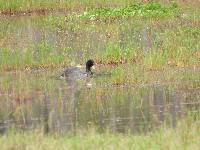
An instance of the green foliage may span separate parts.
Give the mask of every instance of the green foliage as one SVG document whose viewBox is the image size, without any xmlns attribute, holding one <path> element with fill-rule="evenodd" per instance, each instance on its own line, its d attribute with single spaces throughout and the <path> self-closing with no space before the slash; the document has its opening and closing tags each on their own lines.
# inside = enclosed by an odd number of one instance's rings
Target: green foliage
<svg viewBox="0 0 200 150">
<path fill-rule="evenodd" d="M 49 15 L 49 16 L 45 18 L 45 25 L 47 26 L 52 25 L 54 27 L 63 27 L 65 25 L 65 21 L 66 17 L 65 16 L 61 16 Z"/>
<path fill-rule="evenodd" d="M 65 2 L 61 2 L 56 0 L 50 0 L 46 1 L 42 0 L 17 0 L 11 1 L 1 0 L 0 3 L 0 9 L 3 10 L 7 9 L 18 10 L 25 10 L 38 7 L 39 8 L 43 7 L 47 7 L 49 8 L 58 6 L 60 4 L 64 4 L 62 5 L 66 4 Z"/>
<path fill-rule="evenodd" d="M 148 66 L 154 67 L 158 67 L 165 66 L 167 62 L 168 55 L 167 51 L 166 51 L 153 50 L 149 52 L 144 55 L 143 60 L 144 64 L 146 64 Z"/>
<path fill-rule="evenodd" d="M 112 72 L 112 77 L 114 82 L 119 82 L 119 83 L 123 82 L 123 80 L 125 77 L 125 72 L 124 68 L 119 66 L 120 67 L 116 67 Z"/>
<path fill-rule="evenodd" d="M 119 59 L 124 58 L 126 59 L 131 58 L 133 52 L 132 52 L 131 48 L 128 47 L 124 48 L 120 47 L 119 44 L 110 42 L 106 45 L 105 53 L 104 54 L 105 58 L 110 59 L 117 60 L 121 60 Z"/>
<path fill-rule="evenodd" d="M 93 11 L 85 12 L 81 15 L 81 17 L 88 18 L 92 20 L 97 19 L 103 17 L 120 17 L 137 16 L 155 16 L 166 15 L 176 10 L 177 8 L 177 6 L 174 2 L 172 5 L 168 6 L 162 5 L 159 3 L 149 3 L 145 4 L 139 3 L 137 4 L 133 4 L 118 8 L 102 8 L 94 9 Z"/>
<path fill-rule="evenodd" d="M 67 14 L 66 16 L 53 14 L 45 17 L 43 22 L 37 26 L 33 26 L 32 22 L 40 22 L 36 19 L 25 23 L 23 19 L 20 25 L 16 23 L 19 19 L 14 18 L 2 20 L 0 24 L 1 31 L 0 36 L 0 51 L 1 85 L 0 89 L 2 93 L 11 91 L 13 95 L 18 95 L 22 97 L 21 100 L 26 100 L 26 94 L 28 93 L 27 100 L 36 91 L 41 93 L 49 89 L 52 96 L 59 91 L 60 95 L 53 98 L 63 99 L 63 90 L 66 96 L 68 89 L 64 86 L 61 87 L 60 81 L 55 80 L 58 74 L 58 69 L 36 73 L 31 72 L 36 68 L 53 66 L 55 67 L 68 66 L 73 59 L 77 60 L 76 64 L 83 63 L 89 57 L 94 58 L 97 63 L 97 74 L 103 70 L 110 73 L 108 77 L 92 78 L 96 85 L 95 88 L 88 89 L 86 93 L 82 92 L 81 98 L 86 98 L 91 101 L 91 105 L 87 100 L 82 116 L 86 118 L 90 114 L 92 109 L 97 109 L 93 100 L 105 98 L 113 102 L 112 106 L 117 101 L 126 103 L 124 94 L 128 94 L 119 85 L 135 86 L 158 82 L 179 82 L 184 89 L 198 89 L 200 85 L 199 80 L 199 72 L 191 70 L 200 64 L 199 59 L 200 55 L 199 50 L 199 35 L 200 31 L 198 27 L 194 28 L 190 27 L 182 28 L 182 26 L 188 25 L 187 19 L 181 18 L 177 19 L 176 14 L 171 18 L 163 18 L 159 16 L 171 15 L 178 8 L 176 4 L 167 5 L 163 5 L 159 3 L 135 4 L 127 5 L 127 1 L 115 8 L 109 5 L 100 5 L 106 1 L 102 1 L 97 4 L 93 1 L 82 0 L 80 4 L 86 4 L 88 7 L 87 11 L 79 16 L 77 12 Z M 114 134 L 109 133 L 101 134 L 95 131 L 83 131 L 77 132 L 77 136 L 71 136 L 61 137 L 57 135 L 51 135 L 45 136 L 40 132 L 9 133 L 0 137 L 0 141 L 1 149 L 94 149 L 98 147 L 101 149 L 183 149 L 199 149 L 199 139 L 200 131 L 199 125 L 186 126 L 191 122 L 183 122 L 181 128 L 165 130 L 158 130 L 146 136 L 142 135 L 141 136 Z M 10 8 L 23 10 L 32 8 L 41 7 L 56 8 L 55 3 L 64 6 L 68 2 L 64 1 L 51 1 L 33 0 L 29 1 L 21 0 L 15 1 L 0 1 L 0 9 L 5 9 Z M 54 44 L 50 43 L 52 39 L 48 37 L 49 31 L 44 33 L 45 37 L 42 41 L 34 45 L 24 45 L 25 38 L 21 36 L 25 27 L 29 27 L 31 31 L 40 28 L 44 29 L 49 28 L 50 24 L 52 31 L 56 30 L 59 37 Z M 101 18 L 106 19 L 113 18 L 120 19 L 115 22 L 110 24 L 105 22 L 88 22 L 79 18 L 94 20 Z M 3 116 L 10 113 L 6 106 L 7 102 L 2 98 L 1 109 L 5 109 Z M 13 114 L 17 117 L 22 118 L 24 114 L 20 113 L 23 105 Z M 5 70 L 15 70 L 17 69 L 15 76 Z M 18 98 L 7 96 L 5 100 L 16 100 Z M 133 103 L 139 103 L 142 98 L 138 96 Z M 174 66 L 182 67 L 186 66 L 182 72 Z M 39 95 L 36 99 L 43 101 L 43 95 Z M 27 69 L 28 66 L 32 68 L 28 71 L 20 71 L 20 69 Z M 25 112 L 32 113 L 33 110 L 25 108 Z M 188 23 L 195 24 L 198 20 L 194 20 Z M 157 69 L 162 68 L 162 70 L 151 71 L 152 68 Z M 119 90 L 113 89 L 113 85 L 119 87 Z M 101 86 L 111 86 L 110 90 Z M 127 18 L 133 16 L 140 16 L 133 19 Z M 42 33 L 38 29 L 36 33 Z M 156 19 L 150 16 L 157 16 Z M 98 101 L 100 106 L 102 101 Z M 85 118 L 85 122 L 90 121 Z M 200 14 L 197 11 L 195 15 Z M 145 16 L 144 20 L 141 16 Z M 50 76 L 54 77 L 52 80 Z"/>
<path fill-rule="evenodd" d="M 194 123 L 189 120 L 180 122 L 177 128 L 173 129 L 159 129 L 147 135 L 115 134 L 108 132 L 100 134 L 93 127 L 88 130 L 82 130 L 77 132 L 75 136 L 66 135 L 62 136 L 56 135 L 50 135 L 44 136 L 40 131 L 22 132 L 13 130 L 6 134 L 0 137 L 0 144 L 2 150 L 13 149 L 37 149 L 41 150 L 46 149 L 51 150 L 58 149 L 56 150 L 69 149 L 85 149 L 89 150 L 98 149 L 114 149 L 118 150 L 125 149 L 136 149 L 140 150 L 149 149 L 155 150 L 156 149 L 169 149 L 173 150 L 182 149 L 189 149 L 198 150 L 200 145 L 199 141 L 200 131 L 199 124 L 198 122 Z"/>
<path fill-rule="evenodd" d="M 78 10 L 84 10 L 97 7 L 111 5 L 115 6 L 118 5 L 124 5 L 130 3 L 131 0 L 113 0 L 112 2 L 109 0 L 97 1 L 99 0 L 8 0 L 0 0 L 0 11 L 8 10 L 10 9 L 16 11 L 25 11 L 41 9 L 47 10 L 51 9 L 53 12 L 52 7 L 55 11 L 57 9 Z"/>
<path fill-rule="evenodd" d="M 200 27 L 188 27 L 183 29 L 184 32 L 193 34 L 200 35 Z"/>
<path fill-rule="evenodd" d="M 42 66 L 44 65 L 48 67 L 60 64 L 65 62 L 69 60 L 64 56 L 66 55 L 68 50 L 67 49 L 63 49 L 59 51 L 56 50 L 55 47 L 44 42 L 42 42 L 35 48 L 30 48 L 32 47 L 25 49 L 17 49 L 13 50 L 5 48 L 1 49 L 0 58 L 0 63 L 1 69 L 6 69 L 10 68 L 17 69 L 26 67 L 37 66 Z"/>
</svg>

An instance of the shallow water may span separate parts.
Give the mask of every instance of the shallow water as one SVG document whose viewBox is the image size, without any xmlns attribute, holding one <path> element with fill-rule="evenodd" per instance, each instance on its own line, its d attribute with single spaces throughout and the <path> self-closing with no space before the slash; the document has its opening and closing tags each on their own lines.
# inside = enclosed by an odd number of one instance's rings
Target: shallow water
<svg viewBox="0 0 200 150">
<path fill-rule="evenodd" d="M 77 129 L 88 128 L 94 126 L 101 132 L 102 132 L 108 129 L 114 132 L 128 132 L 135 133 L 148 132 L 164 125 L 171 127 L 176 127 L 177 121 L 189 114 L 193 116 L 199 116 L 200 98 L 200 89 L 190 90 L 177 89 L 171 85 L 153 84 L 149 85 L 130 87 L 132 86 L 114 86 L 108 84 L 111 77 L 91 78 L 69 83 L 68 81 L 55 79 L 45 74 L 46 82 L 49 83 L 48 88 L 41 89 L 40 82 L 44 80 L 42 73 L 36 73 L 38 74 L 33 74 L 19 82 L 14 80 L 10 80 L 7 84 L 7 90 L 4 90 L 0 95 L 1 108 L 0 115 L 0 128 L 2 133 L 13 126 L 24 130 L 43 129 L 45 133 L 48 132 L 56 132 L 60 133 L 71 132 L 76 132 Z M 23 82 L 29 82 L 28 80 L 36 81 L 30 85 Z M 12 75 L 16 76 L 16 80 L 21 76 L 19 75 Z M 20 84 L 26 87 L 20 87 Z M 20 75 L 26 76 L 24 73 Z"/>
<path fill-rule="evenodd" d="M 164 125 L 171 127 L 176 127 L 178 120 L 188 115 L 199 116 L 200 98 L 200 90 L 197 85 L 190 89 L 178 88 L 175 82 L 168 84 L 160 82 L 158 83 L 133 85 L 128 83 L 121 86 L 115 83 L 112 79 L 114 75 L 110 73 L 92 78 L 88 78 L 74 82 L 70 82 L 63 80 L 57 80 L 60 70 L 45 70 L 17 71 L 5 72 L 0 74 L 0 132 L 3 133 L 13 126 L 24 130 L 43 129 L 44 133 L 53 132 L 63 133 L 72 132 L 76 133 L 77 129 L 88 128 L 95 126 L 101 133 L 108 129 L 114 132 L 146 133 Z M 1 36 L 5 38 L 1 42 L 0 48 L 21 49 L 32 47 L 37 47 L 41 41 L 54 46 L 59 49 L 69 47 L 73 50 L 70 53 L 76 63 L 82 63 L 85 58 L 94 56 L 95 52 L 104 52 L 105 45 L 111 41 L 118 41 L 121 47 L 131 43 L 135 43 L 131 46 L 139 47 L 145 51 L 149 51 L 154 47 L 158 47 L 162 46 L 162 38 L 158 38 L 159 34 L 154 32 L 154 28 L 150 26 L 144 20 L 138 21 L 121 23 L 121 27 L 117 29 L 117 34 L 113 31 L 118 25 L 118 23 L 110 25 L 109 24 L 97 25 L 94 30 L 93 25 L 89 25 L 82 30 L 75 31 L 70 26 L 65 30 L 58 28 L 53 29 L 46 26 L 43 22 L 44 16 L 28 16 L 22 17 L 3 18 L 6 24 L 1 24 Z M 199 85 L 199 79 L 193 84 Z M 185 72 L 190 72 L 192 69 L 186 69 Z M 199 73 L 199 69 L 191 71 Z"/>
</svg>

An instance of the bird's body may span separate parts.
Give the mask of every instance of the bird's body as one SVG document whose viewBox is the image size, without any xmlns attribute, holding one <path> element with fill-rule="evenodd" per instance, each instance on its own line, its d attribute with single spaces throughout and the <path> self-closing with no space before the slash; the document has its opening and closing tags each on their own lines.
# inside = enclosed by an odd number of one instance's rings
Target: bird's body
<svg viewBox="0 0 200 150">
<path fill-rule="evenodd" d="M 70 80 L 75 80 L 82 79 L 88 76 L 93 74 L 91 70 L 91 68 L 94 64 L 94 61 L 90 59 L 90 61 L 89 59 L 86 63 L 86 67 L 85 69 L 82 67 L 81 66 L 71 67 L 66 68 L 63 73 L 62 73 L 60 77 L 63 78 Z"/>
<path fill-rule="evenodd" d="M 71 80 L 76 79 L 81 79 L 87 76 L 87 73 L 82 69 L 84 68 L 77 66 L 79 67 L 69 67 L 64 69 L 66 70 L 62 73 L 61 77 L 65 78 L 66 79 L 73 79 Z"/>
</svg>

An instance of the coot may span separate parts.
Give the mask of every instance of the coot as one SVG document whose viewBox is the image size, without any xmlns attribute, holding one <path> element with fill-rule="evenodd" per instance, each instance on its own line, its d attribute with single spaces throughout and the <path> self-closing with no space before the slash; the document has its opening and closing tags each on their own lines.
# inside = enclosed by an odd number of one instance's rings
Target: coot
<svg viewBox="0 0 200 150">
<path fill-rule="evenodd" d="M 91 69 L 94 64 L 94 61 L 91 59 L 90 59 L 86 62 L 85 66 L 86 64 L 86 69 L 84 70 L 80 67 L 82 66 L 70 67 L 66 68 L 63 73 L 62 73 L 60 77 L 63 78 L 69 79 L 70 80 L 74 80 L 81 79 L 88 76 L 93 75 L 93 71 L 92 73 Z"/>
</svg>

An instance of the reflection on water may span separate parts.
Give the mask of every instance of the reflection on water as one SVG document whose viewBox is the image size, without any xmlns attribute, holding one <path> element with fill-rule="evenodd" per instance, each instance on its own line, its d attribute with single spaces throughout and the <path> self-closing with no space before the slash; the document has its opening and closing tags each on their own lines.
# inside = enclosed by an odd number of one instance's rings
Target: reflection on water
<svg viewBox="0 0 200 150">
<path fill-rule="evenodd" d="M 46 133 L 51 132 L 56 132 L 60 133 L 73 132 L 75 133 L 77 129 L 93 126 L 97 127 L 101 132 L 108 129 L 114 132 L 130 132 L 134 133 L 143 132 L 148 132 L 162 125 L 168 125 L 166 126 L 176 127 L 177 121 L 180 118 L 184 116 L 189 112 L 198 116 L 200 103 L 199 99 L 200 91 L 192 91 L 176 90 L 166 86 L 148 86 L 141 88 L 137 88 L 125 87 L 121 88 L 117 87 L 111 87 L 101 86 L 97 84 L 89 88 L 84 85 L 84 83 L 80 84 L 74 83 L 70 85 L 65 83 L 62 81 L 57 81 L 60 82 L 60 86 L 55 88 L 55 92 L 42 91 L 44 92 L 32 91 L 31 95 L 20 99 L 12 96 L 12 92 L 5 94 L 6 93 L 0 95 L 1 108 L 0 115 L 0 131 L 4 132 L 14 125 L 16 127 L 24 130 L 41 129 Z"/>
</svg>

